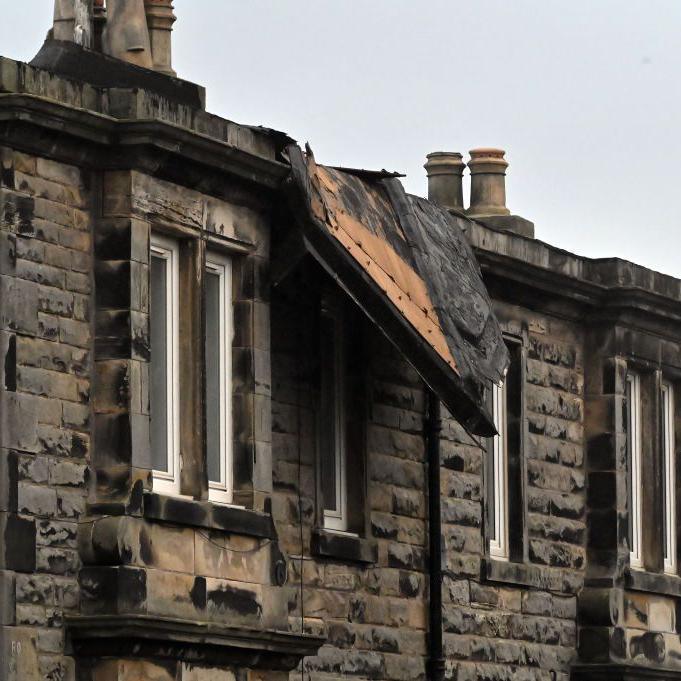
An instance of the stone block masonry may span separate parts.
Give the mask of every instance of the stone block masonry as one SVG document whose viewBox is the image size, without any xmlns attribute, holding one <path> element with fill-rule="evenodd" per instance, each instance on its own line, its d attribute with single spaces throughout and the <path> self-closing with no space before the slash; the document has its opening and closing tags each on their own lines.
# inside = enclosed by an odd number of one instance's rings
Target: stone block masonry
<svg viewBox="0 0 681 681">
<path fill-rule="evenodd" d="M 427 681 L 429 672 L 429 547 L 426 428 L 428 388 L 412 366 L 337 283 L 305 250 L 285 195 L 288 139 L 277 132 L 232 124 L 167 95 L 192 85 L 168 79 L 162 92 L 88 85 L 0 58 L 0 551 L 0 681 L 338 681 Z M 509 512 L 513 530 L 510 560 L 493 559 L 489 551 L 490 443 L 472 437 L 448 414 L 440 437 L 444 646 L 447 681 L 581 681 L 680 677 L 679 575 L 664 574 L 661 537 L 656 385 L 681 382 L 681 282 L 618 260 L 588 261 L 504 228 L 504 219 L 476 223 L 456 214 L 475 251 L 499 321 L 519 363 L 518 442 Z M 150 448 L 149 244 L 152 230 L 176 241 L 180 257 L 180 495 L 155 491 Z M 206 462 L 204 257 L 209 249 L 230 258 L 232 266 L 232 416 L 234 506 L 211 502 Z M 322 375 L 330 360 L 320 350 L 320 318 L 334 301 L 348 315 L 347 421 L 355 426 L 348 451 L 348 533 L 325 526 L 321 497 Z M 625 379 L 631 367 L 643 377 L 645 425 L 644 507 L 645 571 L 629 569 Z"/>
<path fill-rule="evenodd" d="M 86 177 L 77 168 L 0 147 L 0 344 L 2 348 L 3 381 L 0 387 L 1 449 L 0 525 L 4 542 L 0 542 L 1 624 L 0 644 L 9 663 L 4 669 L 8 681 L 28 679 L 73 679 L 76 662 L 66 653 L 63 616 L 79 611 L 77 527 L 79 518 L 84 513 L 89 484 L 92 291 L 93 268 L 90 195 Z"/>
</svg>

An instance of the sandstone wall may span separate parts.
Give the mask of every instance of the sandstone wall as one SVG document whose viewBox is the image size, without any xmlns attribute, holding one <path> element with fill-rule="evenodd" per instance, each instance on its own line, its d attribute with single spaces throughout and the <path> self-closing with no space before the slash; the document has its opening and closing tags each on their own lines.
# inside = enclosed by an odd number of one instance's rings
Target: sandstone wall
<svg viewBox="0 0 681 681">
<path fill-rule="evenodd" d="M 92 274 L 91 191 L 86 178 L 77 168 L 0 148 L 0 334 L 3 352 L 4 376 L 1 395 L 0 520 L 5 544 L 0 551 L 0 623 L 2 627 L 0 654 L 0 679 L 72 679 L 75 661 L 65 654 L 64 615 L 79 610 L 77 527 L 88 494 L 90 450 L 90 403 L 92 364 Z"/>
</svg>

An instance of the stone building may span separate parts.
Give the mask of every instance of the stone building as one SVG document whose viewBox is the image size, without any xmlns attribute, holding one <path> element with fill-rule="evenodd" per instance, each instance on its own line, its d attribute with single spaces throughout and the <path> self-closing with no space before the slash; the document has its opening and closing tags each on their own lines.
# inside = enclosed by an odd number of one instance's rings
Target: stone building
<svg viewBox="0 0 681 681">
<path fill-rule="evenodd" d="M 428 156 L 429 200 L 407 195 L 394 173 L 324 167 L 281 132 L 236 124 L 206 113 L 203 88 L 174 77 L 170 38 L 174 17 L 170 0 L 56 0 L 54 28 L 31 65 L 0 58 L 0 505 L 0 681 L 212 681 L 496 679 L 671 679 L 681 677 L 679 544 L 676 387 L 681 379 L 681 281 L 617 259 L 589 260 L 536 240 L 533 224 L 506 209 L 504 153 L 490 148 L 471 151 L 471 205 L 464 211 L 461 154 L 441 152 Z"/>
</svg>

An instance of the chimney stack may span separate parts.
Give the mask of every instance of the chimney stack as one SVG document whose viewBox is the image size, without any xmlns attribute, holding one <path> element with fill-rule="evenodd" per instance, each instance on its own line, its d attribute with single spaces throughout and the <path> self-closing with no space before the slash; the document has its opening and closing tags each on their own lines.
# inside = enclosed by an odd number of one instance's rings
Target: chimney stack
<svg viewBox="0 0 681 681">
<path fill-rule="evenodd" d="M 468 164 L 471 175 L 471 191 L 470 204 L 467 214 L 478 221 L 490 227 L 521 235 L 533 239 L 535 235 L 534 223 L 517 215 L 512 215 L 506 204 L 506 189 L 505 182 L 508 163 L 505 159 L 505 151 L 491 148 L 479 148 L 470 151 L 471 158 Z"/>
<path fill-rule="evenodd" d="M 464 211 L 462 177 L 466 166 L 460 153 L 452 152 L 435 152 L 427 155 L 427 161 L 424 167 L 427 171 L 428 181 L 428 199 L 448 210 Z"/>
<path fill-rule="evenodd" d="M 145 7 L 147 22 L 149 30 L 154 70 L 173 76 L 177 75 L 172 66 L 172 51 L 171 34 L 176 18 L 173 12 L 172 0 L 145 0 Z"/>
<path fill-rule="evenodd" d="M 87 48 L 94 49 L 120 60 L 175 77 L 176 73 L 172 67 L 172 55 L 171 34 L 176 18 L 173 9 L 173 0 L 54 0 L 54 21 L 51 36 L 54 40 L 75 43 Z"/>
<path fill-rule="evenodd" d="M 471 175 L 471 187 L 470 208 L 464 210 L 462 182 L 465 165 L 461 154 L 453 152 L 435 152 L 428 155 L 425 167 L 428 177 L 428 199 L 450 211 L 464 212 L 476 221 L 492 228 L 534 238 L 534 223 L 519 216 L 512 215 L 506 204 L 505 176 L 509 164 L 505 159 L 505 151 L 491 148 L 481 148 L 470 151 L 471 158 L 468 164 Z"/>
<path fill-rule="evenodd" d="M 509 164 L 504 158 L 505 152 L 499 149 L 485 148 L 470 150 L 471 158 L 468 165 L 471 173 L 471 189 L 470 206 L 467 212 L 472 217 L 509 216 L 510 212 L 506 205 L 505 175 Z"/>
<path fill-rule="evenodd" d="M 59 41 L 74 42 L 88 46 L 87 41 L 88 38 L 87 31 L 84 31 L 88 22 L 88 13 L 89 7 L 87 3 L 82 0 L 55 0 L 54 6 L 53 39 Z"/>
</svg>

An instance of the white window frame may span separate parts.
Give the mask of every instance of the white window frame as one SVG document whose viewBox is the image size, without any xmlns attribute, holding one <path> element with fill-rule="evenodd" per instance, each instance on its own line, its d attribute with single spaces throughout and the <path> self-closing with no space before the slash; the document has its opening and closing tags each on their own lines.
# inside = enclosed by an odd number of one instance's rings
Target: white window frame
<svg viewBox="0 0 681 681">
<path fill-rule="evenodd" d="M 676 462 L 675 439 L 674 406 L 674 393 L 673 386 L 667 382 L 663 382 L 661 387 L 662 395 L 661 403 L 662 413 L 662 443 L 664 458 L 665 512 L 666 526 L 664 572 L 673 575 L 677 574 L 677 550 L 676 533 L 677 529 L 676 514 Z"/>
<path fill-rule="evenodd" d="M 167 412 L 168 472 L 153 470 L 153 486 L 155 492 L 176 496 L 180 496 L 180 429 L 179 380 L 179 246 L 177 241 L 152 232 L 151 239 L 151 255 L 166 260 L 166 310 L 167 374 L 169 379 L 167 386 Z M 151 353 L 155 352 L 152 346 Z"/>
<path fill-rule="evenodd" d="M 631 508 L 628 509 L 631 528 L 632 545 L 630 549 L 630 567 L 639 570 L 644 569 L 642 550 L 642 446 L 641 419 L 641 399 L 640 376 L 633 372 L 628 372 L 626 379 L 628 406 L 627 412 L 628 416 L 628 446 L 630 450 L 628 459 L 631 467 L 629 482 L 631 486 Z"/>
<path fill-rule="evenodd" d="M 492 492 L 494 496 L 494 538 L 490 540 L 490 557 L 499 560 L 510 560 L 509 538 L 508 507 L 508 440 L 507 417 L 507 392 L 506 383 L 499 385 L 494 385 L 492 389 L 492 405 L 494 421 L 498 433 L 493 439 L 493 469 Z"/>
<path fill-rule="evenodd" d="M 337 509 L 324 509 L 324 527 L 329 530 L 348 533 L 347 496 L 347 455 L 345 437 L 345 363 L 344 340 L 344 327 L 342 311 L 330 305 L 324 313 L 334 320 L 334 344 L 335 354 L 333 359 L 334 365 L 334 401 L 335 411 L 334 418 L 335 426 L 334 430 L 335 436 L 334 446 L 335 450 L 335 478 Z"/>
<path fill-rule="evenodd" d="M 231 505 L 233 501 L 233 449 L 232 426 L 232 358 L 233 336 L 232 267 L 231 258 L 211 251 L 206 257 L 206 271 L 218 275 L 220 279 L 220 308 L 221 314 L 219 325 L 220 364 L 221 368 L 219 389 L 220 399 L 219 422 L 220 462 L 220 481 L 209 481 L 209 500 L 218 503 Z"/>
</svg>

